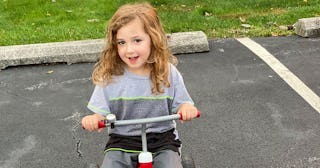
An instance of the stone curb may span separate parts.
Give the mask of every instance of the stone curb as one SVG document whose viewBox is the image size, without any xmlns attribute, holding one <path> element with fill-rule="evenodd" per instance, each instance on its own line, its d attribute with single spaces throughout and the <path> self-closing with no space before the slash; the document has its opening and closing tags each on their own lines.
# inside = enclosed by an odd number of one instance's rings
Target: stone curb
<svg viewBox="0 0 320 168">
<path fill-rule="evenodd" d="M 69 64 L 85 62 L 96 62 L 98 59 L 105 45 L 104 39 L 97 39 L 95 40 L 85 40 L 81 41 L 61 42 L 50 43 L 36 44 L 24 45 L 6 46 L 0 46 L 0 70 L 10 66 L 27 65 L 33 64 L 54 63 L 67 63 Z M 205 34 L 201 31 L 197 31 L 193 32 L 182 32 L 180 33 L 166 34 L 169 39 L 169 46 L 173 54 L 192 53 L 201 52 L 205 52 L 209 51 L 209 46 L 207 38 Z"/>
<path fill-rule="evenodd" d="M 312 37 L 310 38 L 316 37 L 320 37 L 320 17 L 314 17 L 310 18 L 303 18 L 298 20 L 295 24 L 295 31 L 297 35 L 304 37 Z"/>
</svg>

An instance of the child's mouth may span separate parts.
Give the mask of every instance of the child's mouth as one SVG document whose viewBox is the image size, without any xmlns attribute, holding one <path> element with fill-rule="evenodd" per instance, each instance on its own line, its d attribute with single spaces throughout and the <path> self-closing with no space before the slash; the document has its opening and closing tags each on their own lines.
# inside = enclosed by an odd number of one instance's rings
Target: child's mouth
<svg viewBox="0 0 320 168">
<path fill-rule="evenodd" d="M 130 63 L 134 63 L 138 60 L 139 56 L 135 56 L 137 57 L 129 57 L 129 59 Z"/>
</svg>

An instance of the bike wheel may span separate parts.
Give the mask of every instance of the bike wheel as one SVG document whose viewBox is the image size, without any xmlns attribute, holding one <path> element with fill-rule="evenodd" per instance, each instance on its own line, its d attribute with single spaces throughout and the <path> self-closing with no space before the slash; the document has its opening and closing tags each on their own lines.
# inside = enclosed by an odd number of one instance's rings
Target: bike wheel
<svg viewBox="0 0 320 168">
<path fill-rule="evenodd" d="M 195 164 L 193 159 L 191 155 L 186 155 L 182 156 L 182 164 L 183 168 L 195 168 Z"/>
</svg>

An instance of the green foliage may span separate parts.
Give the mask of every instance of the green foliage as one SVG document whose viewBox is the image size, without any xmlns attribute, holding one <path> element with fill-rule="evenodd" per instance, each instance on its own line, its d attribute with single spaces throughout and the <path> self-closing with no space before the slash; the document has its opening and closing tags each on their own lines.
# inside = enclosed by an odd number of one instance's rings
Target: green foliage
<svg viewBox="0 0 320 168">
<path fill-rule="evenodd" d="M 250 36 L 268 36 L 289 35 L 295 33 L 291 30 L 283 30 L 279 29 L 279 25 L 293 25 L 300 18 L 320 16 L 320 0 L 288 0 L 284 1 L 274 0 L 226 0 L 222 1 L 218 0 L 148 0 L 158 11 L 166 32 L 170 33 L 188 31 L 196 31 L 200 30 L 205 32 L 209 38 L 220 38 Z M 119 6 L 129 2 L 138 2 L 131 0 L 28 0 L 0 0 L 0 45 L 11 45 L 50 42 L 103 38 L 105 37 L 105 28 L 108 21 Z M 240 24 L 247 24 L 251 26 L 250 28 L 244 28 Z"/>
</svg>

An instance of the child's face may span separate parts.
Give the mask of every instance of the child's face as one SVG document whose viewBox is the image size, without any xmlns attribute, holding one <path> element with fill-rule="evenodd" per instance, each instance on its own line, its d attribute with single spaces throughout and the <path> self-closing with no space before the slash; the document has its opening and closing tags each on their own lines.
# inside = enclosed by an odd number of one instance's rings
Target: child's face
<svg viewBox="0 0 320 168">
<path fill-rule="evenodd" d="M 118 53 L 120 57 L 127 66 L 129 71 L 136 74 L 145 75 L 149 72 L 145 69 L 145 65 L 151 52 L 151 39 L 149 35 L 144 31 L 144 27 L 142 23 L 139 19 L 135 19 L 122 27 L 118 30 L 116 37 L 117 43 Z"/>
</svg>

